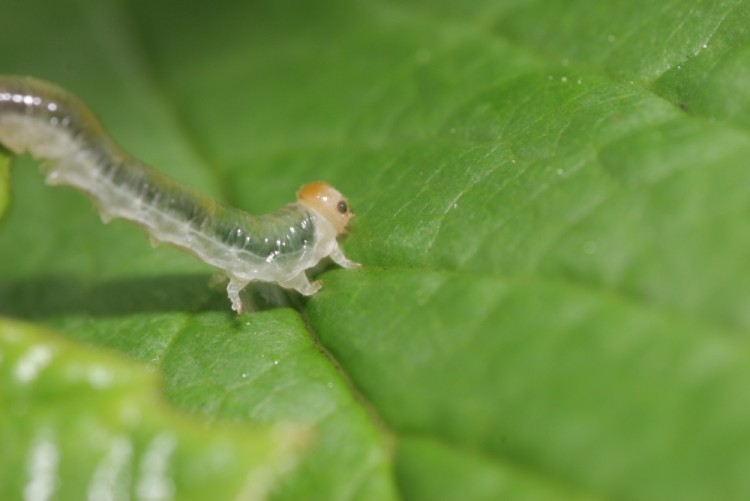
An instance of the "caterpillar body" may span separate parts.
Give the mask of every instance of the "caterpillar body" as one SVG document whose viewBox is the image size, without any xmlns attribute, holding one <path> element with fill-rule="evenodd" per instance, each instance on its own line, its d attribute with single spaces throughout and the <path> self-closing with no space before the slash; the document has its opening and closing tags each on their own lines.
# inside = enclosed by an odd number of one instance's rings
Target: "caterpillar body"
<svg viewBox="0 0 750 501">
<path fill-rule="evenodd" d="M 356 268 L 360 265 L 346 258 L 336 238 L 346 233 L 352 214 L 347 200 L 336 189 L 321 181 L 313 182 L 299 190 L 296 201 L 271 214 L 257 216 L 226 206 L 154 169 L 130 155 L 111 138 L 88 107 L 68 92 L 50 83 L 27 77 L 0 76 L 0 144 L 15 154 L 27 153 L 42 161 L 48 185 L 70 185 L 89 195 L 105 223 L 114 218 L 122 218 L 143 227 L 154 244 L 164 242 L 187 252 L 222 272 L 229 278 L 227 292 L 234 311 L 242 312 L 241 291 L 250 281 L 275 282 L 286 288 L 295 289 L 304 295 L 312 295 L 321 288 L 321 281 L 309 282 L 305 271 L 327 257 L 344 268 Z"/>
</svg>

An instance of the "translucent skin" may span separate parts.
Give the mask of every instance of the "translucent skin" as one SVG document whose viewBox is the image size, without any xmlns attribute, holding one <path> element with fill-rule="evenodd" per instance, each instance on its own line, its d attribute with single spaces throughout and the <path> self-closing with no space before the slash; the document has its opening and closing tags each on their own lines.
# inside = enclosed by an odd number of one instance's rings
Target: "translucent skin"
<svg viewBox="0 0 750 501">
<path fill-rule="evenodd" d="M 337 241 L 352 216 L 345 198 L 333 188 L 322 182 L 311 183 L 300 190 L 299 201 L 265 216 L 255 216 L 219 203 L 165 175 L 131 156 L 111 139 L 94 115 L 81 101 L 55 85 L 29 78 L 0 75 L 0 144 L 18 154 L 28 152 L 37 159 L 43 160 L 48 184 L 65 184 L 81 190 L 91 198 L 105 223 L 113 218 L 123 218 L 145 228 L 153 243 L 167 243 L 191 254 L 226 274 L 229 279 L 227 290 L 234 310 L 243 311 L 239 293 L 251 280 L 274 282 L 308 296 L 321 288 L 321 282 L 309 283 L 305 271 L 327 256 L 343 267 L 352 268 L 359 266 L 346 258 Z"/>
</svg>

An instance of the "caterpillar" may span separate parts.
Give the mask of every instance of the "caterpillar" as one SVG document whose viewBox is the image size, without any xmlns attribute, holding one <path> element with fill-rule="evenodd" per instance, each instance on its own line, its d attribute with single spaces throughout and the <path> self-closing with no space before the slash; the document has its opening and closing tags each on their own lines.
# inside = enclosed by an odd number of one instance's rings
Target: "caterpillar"
<svg viewBox="0 0 750 501">
<path fill-rule="evenodd" d="M 72 186 L 89 196 L 105 224 L 114 218 L 125 219 L 143 228 L 154 245 L 165 243 L 193 255 L 228 277 L 227 293 L 234 311 L 241 314 L 243 310 L 240 293 L 251 281 L 273 282 L 307 296 L 315 293 L 323 286 L 320 281 L 310 282 L 305 271 L 327 257 L 344 268 L 352 269 L 361 266 L 346 258 L 337 239 L 346 234 L 349 221 L 353 216 L 346 198 L 328 183 L 317 181 L 306 185 L 297 192 L 297 200 L 270 214 L 258 216 L 224 205 L 160 172 L 130 155 L 111 138 L 91 110 L 79 99 L 54 84 L 29 77 L 0 76 L 0 144 L 14 154 L 28 153 L 34 158 L 41 161 L 47 184 Z"/>
</svg>

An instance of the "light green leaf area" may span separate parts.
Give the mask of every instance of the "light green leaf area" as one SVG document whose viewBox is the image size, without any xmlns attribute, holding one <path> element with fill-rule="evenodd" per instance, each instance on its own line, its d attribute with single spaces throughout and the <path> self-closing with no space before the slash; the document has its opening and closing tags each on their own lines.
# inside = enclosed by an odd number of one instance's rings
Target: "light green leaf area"
<svg viewBox="0 0 750 501">
<path fill-rule="evenodd" d="M 175 249 L 151 249 L 141 231 L 118 221 L 104 227 L 79 193 L 46 187 L 33 159 L 14 159 L 11 203 L 0 226 L 0 313 L 49 326 L 93 351 L 103 346 L 146 364 L 160 376 L 162 395 L 187 419 L 228 422 L 254 437 L 260 426 L 292 421 L 311 427 L 317 439 L 296 467 L 272 492 L 276 499 L 745 499 L 750 496 L 750 421 L 748 336 L 750 329 L 750 70 L 750 1 L 595 2 L 591 0 L 353 2 L 344 0 L 227 2 L 114 2 L 33 0 L 6 5 L 0 25 L 1 72 L 37 75 L 70 88 L 95 110 L 115 138 L 133 154 L 190 185 L 253 213 L 268 212 L 292 200 L 298 186 L 323 178 L 347 195 L 357 216 L 343 247 L 363 270 L 323 269 L 324 289 L 309 300 L 262 285 L 245 294 L 257 311 L 237 318 L 222 291 L 208 288 L 209 269 Z M 93 415 L 73 406 L 58 415 L 59 422 L 76 423 Z M 31 445 L 17 457 L 2 459 L 23 466 Z M 206 431 L 195 447 L 208 447 L 213 437 Z"/>
<path fill-rule="evenodd" d="M 155 375 L 137 364 L 98 350 L 89 349 L 47 331 L 19 322 L 0 320 L 0 440 L 0 482 L 4 499 L 48 499 L 52 494 L 61 499 L 205 499 L 214 496 L 225 499 L 258 499 L 266 496 L 298 460 L 313 438 L 308 427 L 291 424 L 264 429 L 219 425 L 209 427 L 199 421 L 180 416 L 162 400 Z"/>
</svg>

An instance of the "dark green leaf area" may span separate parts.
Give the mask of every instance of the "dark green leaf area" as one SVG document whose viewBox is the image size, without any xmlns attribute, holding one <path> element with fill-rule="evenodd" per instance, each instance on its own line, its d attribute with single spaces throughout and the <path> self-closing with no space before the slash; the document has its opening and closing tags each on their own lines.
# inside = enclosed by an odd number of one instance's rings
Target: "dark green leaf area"
<svg viewBox="0 0 750 501">
<path fill-rule="evenodd" d="M 348 370 L 353 381 L 376 406 L 387 423 L 399 434 L 425 436 L 463 449 L 476 450 L 486 457 L 540 474 L 582 493 L 616 493 L 621 497 L 656 498 L 667 491 L 681 498 L 700 499 L 718 491 L 736 494 L 750 487 L 740 472 L 750 466 L 744 446 L 750 438 L 745 424 L 750 417 L 750 403 L 743 397 L 750 368 L 740 341 L 729 335 L 639 303 L 613 291 L 606 292 L 583 285 L 536 278 L 510 279 L 457 273 L 394 269 L 375 269 L 354 274 L 339 272 L 327 276 L 330 288 L 311 301 L 311 324 L 333 326 L 323 331 L 322 340 Z M 410 307 L 403 306 L 403 297 L 410 297 Z M 349 303 L 342 308 L 342 297 L 349 297 Z"/>
<path fill-rule="evenodd" d="M 393 485 L 389 478 L 391 460 L 384 435 L 374 427 L 370 417 L 354 398 L 346 383 L 314 342 L 296 312 L 290 309 L 277 309 L 228 319 L 225 313 L 205 314 L 187 321 L 167 349 L 162 360 L 167 398 L 178 406 L 211 419 L 221 419 L 239 423 L 271 423 L 291 421 L 304 423 L 314 428 L 318 436 L 316 445 L 300 465 L 293 480 L 286 485 L 281 497 L 324 499 L 340 496 L 353 499 L 387 499 L 394 496 Z M 345 469 L 348 473 L 344 478 L 339 473 Z M 312 492 L 311 485 L 318 485 Z"/>
</svg>

